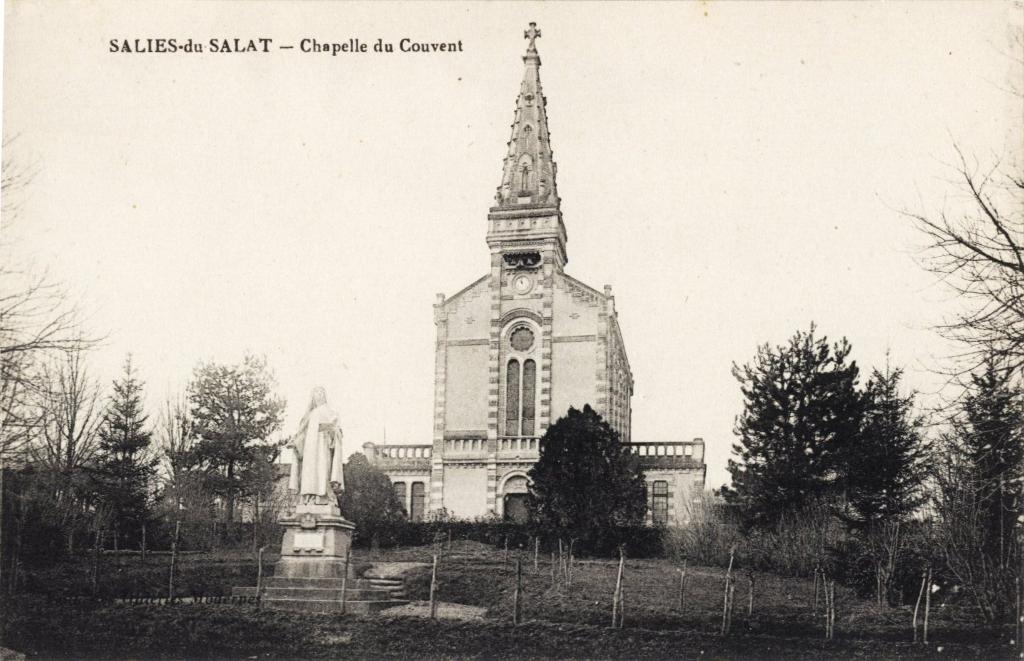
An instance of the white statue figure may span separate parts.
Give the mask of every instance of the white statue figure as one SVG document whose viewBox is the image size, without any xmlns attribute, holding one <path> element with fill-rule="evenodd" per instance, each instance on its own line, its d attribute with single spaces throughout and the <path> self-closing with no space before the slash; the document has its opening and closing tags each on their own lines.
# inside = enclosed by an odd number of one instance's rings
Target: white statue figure
<svg viewBox="0 0 1024 661">
<path fill-rule="evenodd" d="M 292 449 L 296 458 L 291 465 L 289 489 L 300 496 L 300 504 L 305 506 L 336 504 L 336 496 L 344 487 L 342 445 L 342 433 L 338 424 L 338 414 L 327 405 L 325 390 L 319 386 L 312 391 L 312 400 L 306 413 L 301 420 L 299 430 L 286 444 Z"/>
</svg>

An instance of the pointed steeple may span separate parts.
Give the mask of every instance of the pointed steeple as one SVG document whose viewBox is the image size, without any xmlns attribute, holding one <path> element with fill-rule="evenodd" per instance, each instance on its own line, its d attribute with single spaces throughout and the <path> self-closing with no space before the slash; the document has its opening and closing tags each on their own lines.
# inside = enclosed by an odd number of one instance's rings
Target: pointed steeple
<svg viewBox="0 0 1024 661">
<path fill-rule="evenodd" d="M 527 205 L 558 208 L 559 202 L 555 181 L 557 168 L 551 150 L 545 104 L 539 75 L 540 59 L 534 40 L 542 35 L 535 23 L 530 23 L 523 36 L 529 40 L 526 53 L 523 57 L 525 69 L 512 126 L 512 132 L 504 162 L 501 183 L 497 190 L 495 209 L 514 209 Z"/>
<path fill-rule="evenodd" d="M 525 70 L 517 102 L 511 137 L 503 164 L 502 181 L 497 191 L 495 205 L 491 207 L 488 216 L 487 242 L 492 254 L 492 265 L 531 265 L 548 264 L 559 272 L 567 262 L 566 243 L 567 239 L 555 183 L 556 169 L 551 150 L 544 97 L 539 76 L 540 59 L 534 41 L 541 35 L 534 22 L 524 34 L 529 41 L 524 60 Z"/>
</svg>

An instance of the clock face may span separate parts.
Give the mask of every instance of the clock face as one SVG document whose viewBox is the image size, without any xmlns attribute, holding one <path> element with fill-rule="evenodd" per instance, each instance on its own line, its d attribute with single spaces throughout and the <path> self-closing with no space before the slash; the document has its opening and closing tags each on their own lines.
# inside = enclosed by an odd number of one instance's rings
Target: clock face
<svg viewBox="0 0 1024 661">
<path fill-rule="evenodd" d="M 528 275 L 519 275 L 514 278 L 512 285 L 516 293 L 521 294 L 526 294 L 533 288 L 533 280 Z"/>
</svg>

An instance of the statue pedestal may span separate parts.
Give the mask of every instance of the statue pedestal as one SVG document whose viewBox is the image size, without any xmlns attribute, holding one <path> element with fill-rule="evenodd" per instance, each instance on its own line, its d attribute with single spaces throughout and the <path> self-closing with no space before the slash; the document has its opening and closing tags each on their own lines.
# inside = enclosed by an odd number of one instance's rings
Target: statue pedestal
<svg viewBox="0 0 1024 661">
<path fill-rule="evenodd" d="M 275 577 L 290 578 L 342 578 L 345 574 L 345 558 L 350 548 L 354 524 L 341 517 L 338 508 L 332 505 L 298 506 L 295 514 L 279 521 L 284 528 L 280 559 L 275 566 Z"/>
<path fill-rule="evenodd" d="M 275 565 L 274 576 L 265 579 L 261 586 L 234 588 L 233 595 L 258 598 L 267 608 L 307 612 L 334 613 L 371 613 L 407 603 L 404 579 L 388 575 L 358 576 L 351 561 L 346 569 L 346 555 L 350 548 L 354 525 L 342 517 L 335 505 L 302 505 L 279 522 L 284 528 L 280 559 Z"/>
</svg>

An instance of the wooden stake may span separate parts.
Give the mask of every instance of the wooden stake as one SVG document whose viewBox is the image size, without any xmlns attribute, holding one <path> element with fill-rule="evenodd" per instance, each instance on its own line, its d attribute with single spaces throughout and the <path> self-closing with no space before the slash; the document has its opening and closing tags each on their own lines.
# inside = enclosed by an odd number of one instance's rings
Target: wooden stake
<svg viewBox="0 0 1024 661">
<path fill-rule="evenodd" d="M 730 601 L 730 589 L 732 581 L 732 569 L 734 561 L 735 547 L 730 548 L 730 557 L 725 580 L 723 606 L 723 610 L 722 623 L 720 631 L 720 635 L 724 636 L 727 632 Z"/>
<path fill-rule="evenodd" d="M 516 579 L 514 595 L 513 622 L 513 626 L 519 626 L 521 619 L 521 599 L 522 583 L 521 579 L 522 575 L 521 560 L 517 558 L 516 563 Z"/>
<path fill-rule="evenodd" d="M 539 550 L 539 537 L 535 537 L 534 552 L 534 566 L 535 572 L 539 572 L 539 564 L 538 560 Z"/>
<path fill-rule="evenodd" d="M 94 597 L 98 591 L 99 560 L 100 554 L 100 548 L 102 536 L 102 532 L 98 527 L 95 534 L 92 574 L 92 593 Z"/>
<path fill-rule="evenodd" d="M 824 619 L 824 630 L 825 640 L 829 639 L 830 633 L 829 629 L 830 623 L 829 592 L 827 575 L 822 570 L 822 587 L 824 603 L 824 611 L 823 615 Z"/>
<path fill-rule="evenodd" d="M 340 611 L 343 616 L 346 612 L 347 600 L 347 582 L 350 565 L 351 548 L 346 550 L 344 562 L 344 569 L 342 578 L 341 601 Z"/>
<path fill-rule="evenodd" d="M 921 586 L 914 610 L 912 623 L 913 633 L 913 642 L 918 642 L 918 631 L 917 627 L 918 617 L 918 613 L 922 598 L 925 590 L 927 578 L 927 573 L 922 571 L 922 577 Z"/>
<path fill-rule="evenodd" d="M 926 644 L 928 643 L 928 628 L 930 605 L 930 596 L 932 591 L 931 572 L 931 567 L 929 566 L 927 570 L 927 585 L 925 595 L 925 609 L 923 623 L 923 631 L 922 642 Z"/>
<path fill-rule="evenodd" d="M 612 628 L 621 627 L 621 620 L 620 609 L 623 571 L 624 567 L 624 555 L 620 550 L 620 562 L 619 562 L 615 588 L 613 595 L 612 624 Z"/>
<path fill-rule="evenodd" d="M 257 608 L 261 604 L 263 576 L 263 555 L 266 547 L 264 546 L 258 549 L 257 554 L 257 560 L 258 564 L 257 573 L 256 598 Z"/>
<path fill-rule="evenodd" d="M 814 595 L 812 611 L 812 616 L 816 617 L 818 612 L 819 592 L 819 581 L 820 567 L 816 565 L 814 571 Z"/>
<path fill-rule="evenodd" d="M 430 618 L 436 620 L 436 598 L 437 576 L 437 557 L 436 553 L 433 557 L 433 563 L 430 587 L 430 594 L 429 598 L 430 602 Z"/>
<path fill-rule="evenodd" d="M 1024 594 L 1022 594 L 1022 587 L 1024 583 L 1020 574 L 1016 579 L 1016 631 L 1015 640 L 1018 651 L 1024 650 L 1024 641 L 1021 640 L 1024 635 L 1024 612 L 1022 612 L 1022 601 L 1024 601 Z M 1024 567 L 1024 556 L 1021 560 Z M 1024 654 L 1022 654 L 1020 658 L 1024 658 Z"/>
<path fill-rule="evenodd" d="M 726 626 L 726 633 L 728 634 L 731 630 L 732 617 L 734 608 L 736 580 L 732 579 L 730 583 L 728 597 L 727 619 Z"/>
<path fill-rule="evenodd" d="M 681 611 L 684 606 L 685 583 L 687 567 L 687 560 L 684 559 L 682 568 L 680 572 L 679 594 L 678 601 L 678 607 Z"/>
<path fill-rule="evenodd" d="M 180 529 L 180 520 L 175 522 L 175 532 L 172 541 L 172 546 L 170 564 L 168 590 L 168 599 L 173 602 L 174 594 L 174 589 L 175 567 L 177 556 L 178 545 Z"/>
<path fill-rule="evenodd" d="M 752 571 L 748 573 L 749 590 L 748 597 L 748 620 L 752 615 L 754 599 L 754 575 Z"/>
<path fill-rule="evenodd" d="M 508 537 L 506 534 L 504 541 L 504 563 L 506 567 L 508 564 Z"/>
<path fill-rule="evenodd" d="M 145 522 L 143 522 L 141 532 L 141 547 L 140 552 L 141 564 L 144 566 L 146 562 L 146 555 L 147 547 L 146 549 L 147 538 L 146 534 L 147 532 L 147 528 Z"/>
<path fill-rule="evenodd" d="M 553 550 L 551 553 L 551 562 L 550 566 L 551 572 L 551 582 L 553 588 L 556 583 L 556 566 L 555 553 Z"/>
<path fill-rule="evenodd" d="M 826 588 L 828 591 L 828 640 L 831 641 L 836 635 L 836 579 L 831 580 Z"/>
</svg>

